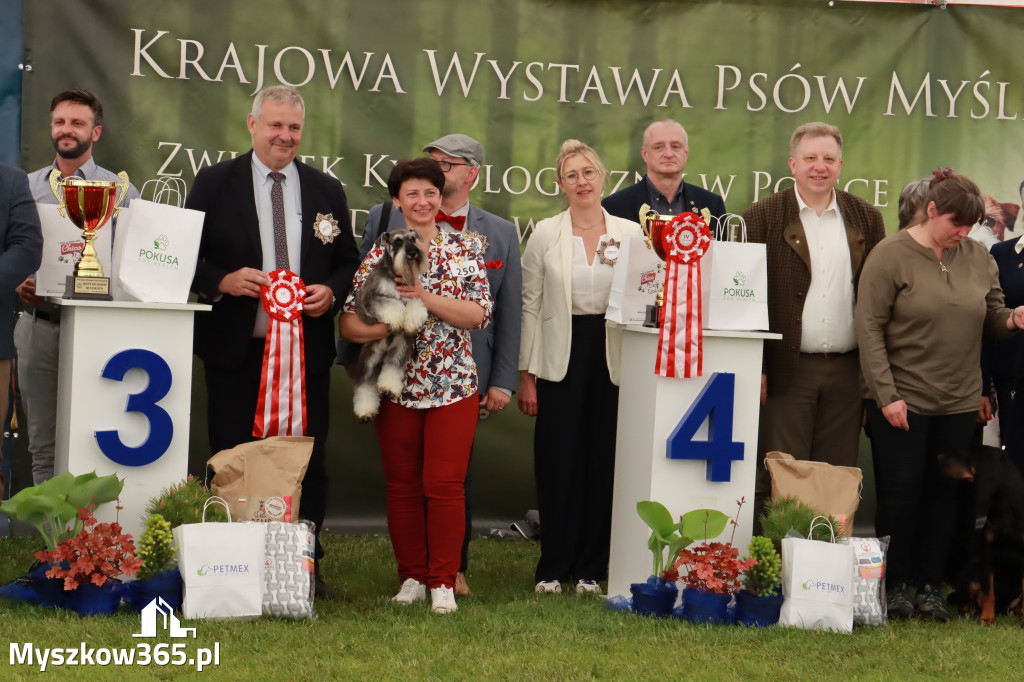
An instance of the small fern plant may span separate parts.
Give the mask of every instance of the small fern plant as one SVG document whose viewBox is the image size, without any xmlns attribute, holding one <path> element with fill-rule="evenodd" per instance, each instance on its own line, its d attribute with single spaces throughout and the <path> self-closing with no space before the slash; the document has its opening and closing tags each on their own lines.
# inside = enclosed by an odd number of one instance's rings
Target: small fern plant
<svg viewBox="0 0 1024 682">
<path fill-rule="evenodd" d="M 771 539 L 761 536 L 753 536 L 748 547 L 750 558 L 756 560 L 756 564 L 746 569 L 743 575 L 743 587 L 752 594 L 760 596 L 775 596 L 781 583 L 781 558 Z"/>
</svg>

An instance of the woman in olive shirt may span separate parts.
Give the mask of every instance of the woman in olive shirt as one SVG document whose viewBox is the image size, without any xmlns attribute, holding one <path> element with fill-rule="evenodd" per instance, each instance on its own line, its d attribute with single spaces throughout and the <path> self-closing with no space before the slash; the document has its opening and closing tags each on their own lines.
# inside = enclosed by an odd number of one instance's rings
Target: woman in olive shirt
<svg viewBox="0 0 1024 682">
<path fill-rule="evenodd" d="M 877 245 L 865 263 L 859 285 L 856 318 L 861 365 L 865 382 L 868 425 L 879 449 L 878 533 L 891 535 L 887 571 L 889 613 L 895 616 L 911 616 L 915 609 L 906 592 L 910 582 L 918 585 L 916 609 L 922 617 L 945 622 L 949 616 L 939 591 L 949 556 L 956 508 L 956 483 L 939 475 L 934 461 L 941 452 L 969 447 L 981 397 L 980 354 L 982 335 L 1001 338 L 1024 326 L 1024 306 L 1012 311 L 1004 307 L 996 265 L 983 245 L 966 238 L 972 226 L 985 216 L 980 190 L 971 180 L 948 169 L 936 172 L 930 184 L 924 221 L 890 236 Z"/>
</svg>

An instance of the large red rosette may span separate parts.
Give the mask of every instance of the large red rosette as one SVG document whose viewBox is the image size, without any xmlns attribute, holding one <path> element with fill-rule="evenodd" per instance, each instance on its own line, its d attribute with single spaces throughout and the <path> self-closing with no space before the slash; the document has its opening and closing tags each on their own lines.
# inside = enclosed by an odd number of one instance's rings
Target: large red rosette
<svg viewBox="0 0 1024 682">
<path fill-rule="evenodd" d="M 701 276 L 700 261 L 709 248 L 711 241 L 710 231 L 705 221 L 696 213 L 686 212 L 675 216 L 662 233 L 662 244 L 667 262 L 664 292 L 664 319 L 659 332 L 659 343 L 655 371 L 659 376 L 687 378 L 701 376 L 703 355 L 702 346 Z"/>
<path fill-rule="evenodd" d="M 260 438 L 279 435 L 301 436 L 307 433 L 307 416 L 305 394 L 304 349 L 302 312 L 306 286 L 298 275 L 288 270 L 280 269 L 269 273 L 270 285 L 261 287 L 261 302 L 269 317 L 266 337 L 260 390 L 253 431 L 253 436 Z"/>
</svg>

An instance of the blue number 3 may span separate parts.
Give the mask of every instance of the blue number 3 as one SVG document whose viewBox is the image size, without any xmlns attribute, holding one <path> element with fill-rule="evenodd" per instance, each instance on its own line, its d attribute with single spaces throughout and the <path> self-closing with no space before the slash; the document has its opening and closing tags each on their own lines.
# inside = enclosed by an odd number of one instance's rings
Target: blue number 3
<svg viewBox="0 0 1024 682">
<path fill-rule="evenodd" d="M 105 378 L 121 382 L 129 369 L 138 368 L 148 373 L 149 383 L 142 392 L 128 395 L 125 412 L 138 412 L 144 415 L 149 423 L 149 432 L 145 441 L 137 447 L 128 447 L 122 441 L 116 430 L 97 431 L 95 435 L 100 449 L 107 458 L 122 466 L 144 466 L 156 461 L 168 450 L 173 436 L 173 423 L 169 414 L 161 407 L 156 404 L 167 395 L 172 383 L 171 369 L 163 358 L 152 351 L 141 349 L 129 349 L 117 353 L 106 363 L 100 375 Z"/>
<path fill-rule="evenodd" d="M 733 408 L 735 389 L 735 375 L 731 373 L 714 372 L 669 437 L 667 444 L 667 457 L 674 459 L 686 459 L 707 460 L 706 479 L 713 482 L 730 482 L 731 462 L 743 459 L 743 442 L 733 442 Z M 707 441 L 694 440 L 694 436 L 706 418 L 709 424 Z"/>
</svg>

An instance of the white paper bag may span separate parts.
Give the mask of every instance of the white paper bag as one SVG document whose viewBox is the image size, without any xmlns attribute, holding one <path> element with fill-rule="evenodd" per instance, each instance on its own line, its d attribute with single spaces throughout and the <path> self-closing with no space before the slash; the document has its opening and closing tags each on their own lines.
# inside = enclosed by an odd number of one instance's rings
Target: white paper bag
<svg viewBox="0 0 1024 682">
<path fill-rule="evenodd" d="M 36 295 L 41 296 L 61 296 L 65 293 L 66 277 L 73 274 L 75 264 L 80 258 L 84 248 L 83 233 L 69 218 L 60 216 L 56 205 L 37 203 L 37 208 L 41 223 L 43 239 L 42 261 L 36 276 Z M 111 267 L 112 233 L 111 225 L 109 222 L 98 230 L 94 246 L 105 275 L 109 277 Z"/>
<path fill-rule="evenodd" d="M 702 304 L 702 324 L 705 329 L 750 331 L 769 329 L 767 301 L 767 272 L 766 249 L 765 244 L 722 241 L 712 241 L 711 247 L 701 260 Z"/>
<path fill-rule="evenodd" d="M 186 303 L 195 272 L 204 216 L 203 212 L 136 199 L 120 213 L 114 237 L 112 278 L 112 292 L 115 299 L 159 303 Z"/>
<path fill-rule="evenodd" d="M 172 533 L 177 552 L 179 570 L 183 579 L 183 602 L 182 611 L 185 618 L 228 618 L 261 616 L 263 607 L 264 571 L 266 548 L 264 523 L 209 523 L 183 524 L 174 528 Z M 218 497 L 207 500 L 207 506 L 211 503 L 220 503 L 227 509 L 226 503 Z"/>
<path fill-rule="evenodd" d="M 652 249 L 647 247 L 644 237 L 639 235 L 629 235 L 623 237 L 614 269 L 610 295 L 606 315 L 607 320 L 624 324 L 643 324 L 646 317 L 646 305 L 654 305 L 656 295 L 664 280 L 665 264 Z"/>
<path fill-rule="evenodd" d="M 807 539 L 786 537 L 782 539 L 782 590 L 785 598 L 780 613 L 779 624 L 809 629 L 818 629 L 851 632 L 853 627 L 853 607 L 852 584 L 855 558 L 853 548 L 846 544 L 835 544 L 833 532 L 833 542 L 824 542 Z M 812 523 L 812 528 L 824 517 L 818 517 Z"/>
</svg>

